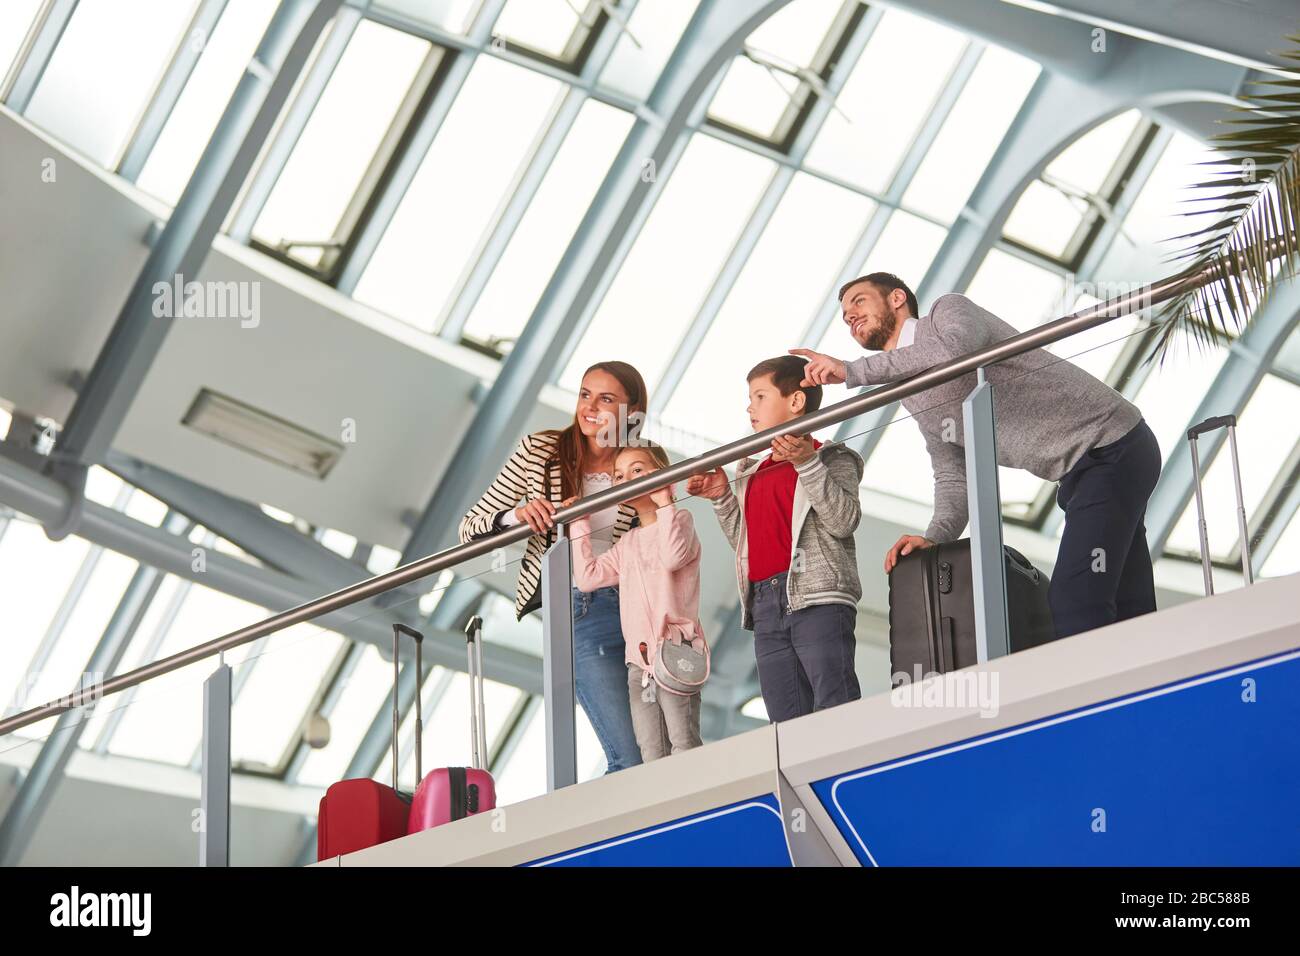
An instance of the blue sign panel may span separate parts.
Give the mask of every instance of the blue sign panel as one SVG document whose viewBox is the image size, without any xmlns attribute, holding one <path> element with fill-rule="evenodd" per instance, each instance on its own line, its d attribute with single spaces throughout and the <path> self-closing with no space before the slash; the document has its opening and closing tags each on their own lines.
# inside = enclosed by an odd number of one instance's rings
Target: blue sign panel
<svg viewBox="0 0 1300 956">
<path fill-rule="evenodd" d="M 636 831 L 527 864 L 531 866 L 791 866 L 777 801 L 774 794 L 764 794 L 749 800 Z"/>
<path fill-rule="evenodd" d="M 1300 865 L 1300 652 L 1293 652 L 1127 696 L 820 781 L 813 788 L 864 865 Z"/>
</svg>

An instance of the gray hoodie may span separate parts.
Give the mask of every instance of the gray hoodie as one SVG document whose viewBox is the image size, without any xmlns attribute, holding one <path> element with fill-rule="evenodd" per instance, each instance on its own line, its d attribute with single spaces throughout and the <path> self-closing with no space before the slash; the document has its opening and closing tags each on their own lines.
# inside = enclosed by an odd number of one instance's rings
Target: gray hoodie
<svg viewBox="0 0 1300 956">
<path fill-rule="evenodd" d="M 854 536 L 861 514 L 859 488 L 865 464 L 858 454 L 841 444 L 824 444 L 810 461 L 795 467 L 798 476 L 792 510 L 792 555 L 787 587 L 790 611 L 818 604 L 840 603 L 856 607 L 861 597 Z M 736 553 L 736 577 L 742 608 L 742 627 L 753 630 L 745 516 L 745 495 L 749 480 L 763 461 L 761 457 L 740 460 L 733 489 L 712 503 L 716 517 Z"/>
</svg>

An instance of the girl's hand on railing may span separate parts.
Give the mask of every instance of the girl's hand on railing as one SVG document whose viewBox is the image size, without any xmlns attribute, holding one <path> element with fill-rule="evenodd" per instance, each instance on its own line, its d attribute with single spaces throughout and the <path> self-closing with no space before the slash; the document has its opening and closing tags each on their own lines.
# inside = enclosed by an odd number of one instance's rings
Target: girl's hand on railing
<svg viewBox="0 0 1300 956">
<path fill-rule="evenodd" d="M 724 470 L 720 467 L 712 471 L 693 475 L 687 481 L 687 491 L 689 495 L 702 497 L 712 500 L 718 500 L 726 494 L 729 486 L 729 481 Z"/>
</svg>

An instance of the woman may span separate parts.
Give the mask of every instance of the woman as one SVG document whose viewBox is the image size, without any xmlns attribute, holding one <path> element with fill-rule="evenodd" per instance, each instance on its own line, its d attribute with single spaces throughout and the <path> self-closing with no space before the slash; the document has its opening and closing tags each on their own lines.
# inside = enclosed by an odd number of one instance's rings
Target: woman
<svg viewBox="0 0 1300 956">
<path fill-rule="evenodd" d="M 540 607 L 541 557 L 555 540 L 553 513 L 572 501 L 612 487 L 614 459 L 624 438 L 619 425 L 646 413 L 647 391 L 641 375 L 630 364 L 613 361 L 593 364 L 583 376 L 573 423 L 562 430 L 549 430 L 526 435 L 494 481 L 460 523 L 459 538 L 464 543 L 516 524 L 526 523 L 535 533 L 529 538 L 517 581 L 515 607 L 518 618 Z M 587 594 L 574 587 L 572 591 L 574 628 L 575 694 L 604 750 L 610 773 L 642 762 L 630 715 L 617 587 L 604 587 Z M 591 515 L 591 546 L 596 555 L 604 553 L 634 524 L 635 508 L 625 502 Z"/>
</svg>

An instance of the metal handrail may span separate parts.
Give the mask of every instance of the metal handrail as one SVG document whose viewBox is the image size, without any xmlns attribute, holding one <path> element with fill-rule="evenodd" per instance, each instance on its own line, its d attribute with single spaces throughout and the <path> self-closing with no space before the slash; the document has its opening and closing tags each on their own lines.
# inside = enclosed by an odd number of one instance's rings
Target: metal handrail
<svg viewBox="0 0 1300 956">
<path fill-rule="evenodd" d="M 298 624 L 361 602 L 526 538 L 535 533 L 524 523 L 466 543 L 457 545 L 271 616 L 264 620 L 106 680 L 96 687 L 82 689 L 0 721 L 0 736 Z M 1158 304 L 1224 277 L 1222 263 L 1216 262 L 1199 269 L 1189 270 L 1058 319 L 897 382 L 878 387 L 797 419 L 797 431 L 802 434 L 844 421 L 959 378 L 979 368 L 1051 344 L 1114 319 Z M 571 522 L 700 472 L 713 469 L 769 447 L 773 438 L 796 430 L 790 422 L 732 442 L 637 479 L 585 498 L 553 514 L 556 525 Z M 1268 250 L 1270 260 L 1287 254 L 1280 242 Z"/>
</svg>

